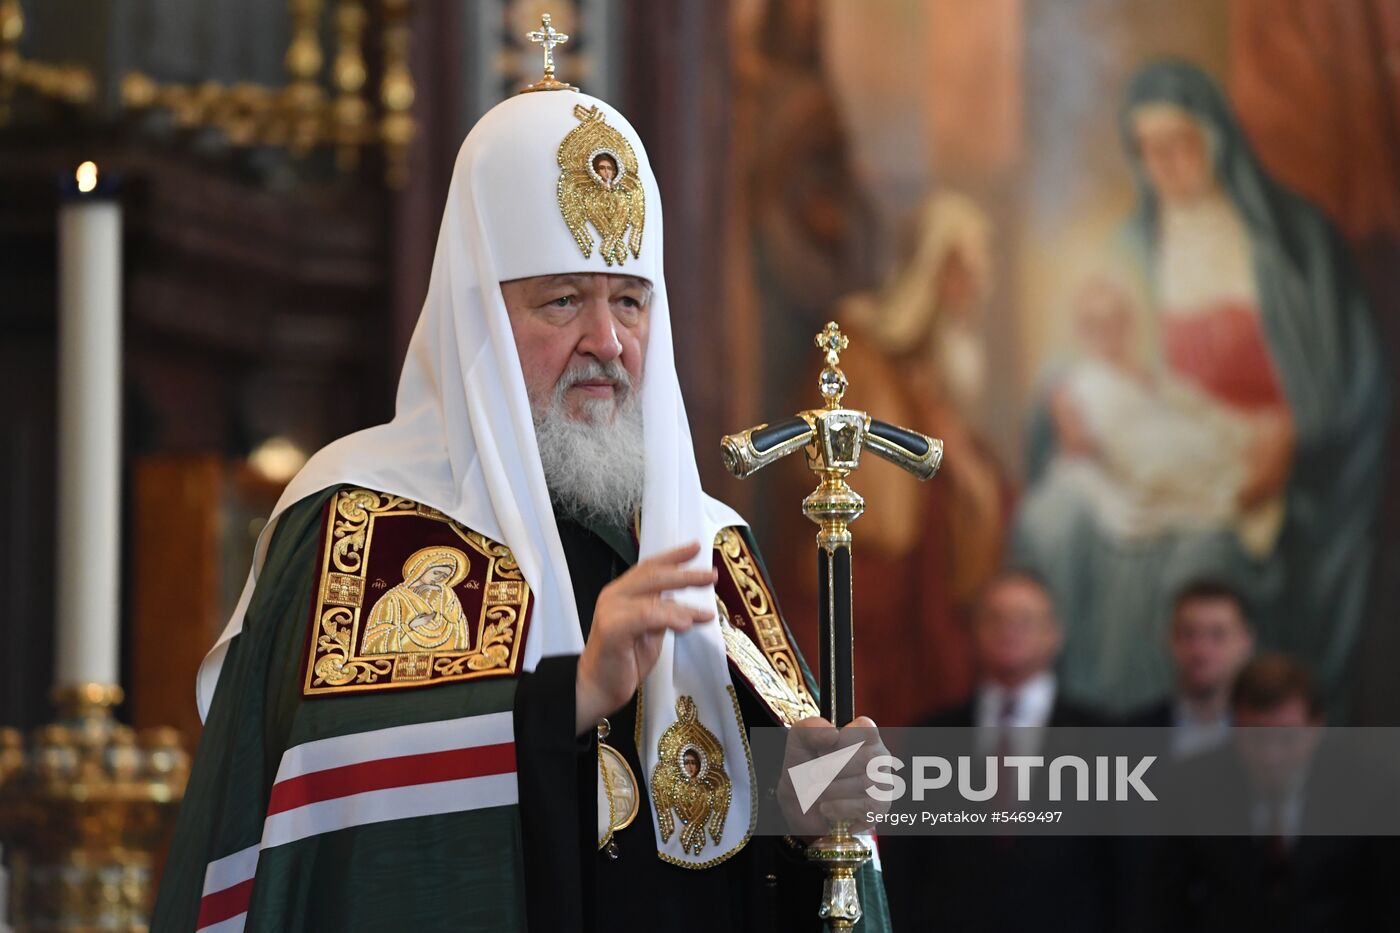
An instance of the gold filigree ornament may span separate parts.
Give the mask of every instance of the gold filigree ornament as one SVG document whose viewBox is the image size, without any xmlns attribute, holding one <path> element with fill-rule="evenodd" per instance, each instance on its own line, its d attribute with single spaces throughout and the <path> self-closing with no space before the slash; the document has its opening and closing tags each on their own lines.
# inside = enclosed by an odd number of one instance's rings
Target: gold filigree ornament
<svg viewBox="0 0 1400 933">
<path fill-rule="evenodd" d="M 623 134 L 605 122 L 605 116 L 597 106 L 586 108 L 580 104 L 574 106 L 573 115 L 582 122 L 565 136 L 558 149 L 557 160 L 561 170 L 557 185 L 557 196 L 563 218 L 585 257 L 590 259 L 595 243 L 590 224 L 600 235 L 599 253 L 607 265 L 624 265 L 629 249 L 633 258 L 639 258 L 645 219 L 645 195 L 634 150 Z"/>
<path fill-rule="evenodd" d="M 634 821 L 639 811 L 640 791 L 635 775 L 623 755 L 604 741 L 610 736 L 610 722 L 604 717 L 597 726 L 599 776 L 607 801 L 608 811 L 607 825 L 599 840 L 599 849 L 605 849 L 612 859 L 618 858 L 618 848 L 613 838 L 616 833 L 624 829 Z"/>
<path fill-rule="evenodd" d="M 799 721 L 819 715 L 819 708 L 805 689 L 801 692 L 795 690 L 760 648 L 746 635 L 734 626 L 727 606 L 716 596 L 717 616 L 729 660 L 735 665 L 769 708 L 789 728 Z"/>
<path fill-rule="evenodd" d="M 315 597 L 315 630 L 309 644 L 303 693 L 308 696 L 419 686 L 482 677 L 514 675 L 518 670 L 531 594 L 510 548 L 463 526 L 438 511 L 401 496 L 355 488 L 339 491 L 332 497 L 324 536 L 323 561 Z M 420 534 L 453 541 L 419 548 L 391 568 L 371 555 L 377 529 L 406 522 Z M 401 580 L 390 587 L 391 574 L 401 566 Z M 457 590 L 474 594 L 465 607 Z"/>
<path fill-rule="evenodd" d="M 715 545 L 741 599 L 741 607 L 753 635 L 752 639 L 735 629 L 726 606 L 720 601 L 720 616 L 730 657 L 768 702 L 770 707 L 789 726 L 802 719 L 819 715 L 819 707 L 809 688 L 794 648 L 789 640 L 774 599 L 743 537 L 732 527 L 723 529 L 716 535 Z M 767 665 L 749 663 L 747 659 L 755 656 L 754 641 Z M 782 683 L 772 683 L 772 675 L 761 668 L 770 666 Z"/>
<path fill-rule="evenodd" d="M 677 721 L 664 731 L 658 744 L 658 762 L 653 771 L 651 784 L 662 841 L 668 841 L 676 829 L 676 820 L 680 822 L 680 840 L 683 851 L 691 855 L 698 855 L 707 843 L 705 830 L 716 845 L 720 841 L 732 798 L 732 783 L 724 769 L 724 750 L 717 738 L 698 721 L 694 699 L 682 694 L 676 703 Z"/>
</svg>

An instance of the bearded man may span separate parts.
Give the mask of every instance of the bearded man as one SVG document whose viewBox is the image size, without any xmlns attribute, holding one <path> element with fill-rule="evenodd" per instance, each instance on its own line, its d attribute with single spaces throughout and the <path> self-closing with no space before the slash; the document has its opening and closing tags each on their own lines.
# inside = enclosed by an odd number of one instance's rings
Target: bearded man
<svg viewBox="0 0 1400 933">
<path fill-rule="evenodd" d="M 157 908 L 154 930 L 816 930 L 820 877 L 790 840 L 752 836 L 757 796 L 745 731 L 748 725 L 818 723 L 811 685 L 742 518 L 702 492 L 676 374 L 662 265 L 662 217 L 655 178 L 633 128 L 609 105 L 571 90 L 524 94 L 498 105 L 474 127 L 457 157 L 426 301 L 405 361 L 393 421 L 336 441 L 311 459 L 278 502 L 235 616 L 200 672 L 199 700 L 207 721 Z M 365 651 L 366 624 L 382 599 L 400 599 L 415 553 L 454 551 L 448 585 L 468 626 L 467 644 L 402 639 L 396 652 Z M 868 865 L 860 875 L 867 931 L 888 928 L 879 876 Z M 588 170 L 599 148 L 618 155 L 617 179 L 602 185 Z"/>
</svg>

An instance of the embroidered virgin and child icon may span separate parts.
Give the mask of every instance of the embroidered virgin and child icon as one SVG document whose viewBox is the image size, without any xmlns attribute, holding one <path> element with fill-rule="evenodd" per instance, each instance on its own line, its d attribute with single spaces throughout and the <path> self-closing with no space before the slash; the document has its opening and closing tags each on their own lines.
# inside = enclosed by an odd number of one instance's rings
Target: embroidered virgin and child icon
<svg viewBox="0 0 1400 933">
<path fill-rule="evenodd" d="M 410 556 L 403 566 L 403 581 L 384 592 L 371 608 L 363 641 L 362 654 L 372 655 L 441 650 L 448 651 L 468 650 L 470 626 L 454 588 L 466 578 L 469 570 L 469 560 L 463 551 L 445 546 L 422 548 Z"/>
</svg>

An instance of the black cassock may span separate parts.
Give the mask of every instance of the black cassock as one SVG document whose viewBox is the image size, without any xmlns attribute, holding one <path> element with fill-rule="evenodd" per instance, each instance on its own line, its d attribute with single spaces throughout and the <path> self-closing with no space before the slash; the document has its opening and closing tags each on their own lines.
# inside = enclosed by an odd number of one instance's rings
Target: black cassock
<svg viewBox="0 0 1400 933">
<path fill-rule="evenodd" d="M 642 797 L 635 821 L 615 835 L 616 857 L 598 849 L 596 803 L 597 761 L 596 737 L 574 737 L 576 655 L 544 659 L 532 674 L 524 675 L 518 688 L 515 710 L 520 807 L 524 833 L 527 908 L 531 933 L 585 930 L 732 931 L 794 931 L 822 929 L 816 915 L 822 876 L 782 838 L 754 836 L 736 855 L 717 866 L 699 870 L 668 864 L 657 857 L 653 813 L 634 740 L 636 699 L 608 718 L 612 729 L 607 742 L 624 755 L 637 778 Z M 635 546 L 625 535 L 607 534 L 607 539 L 574 521 L 560 518 L 558 524 L 585 639 L 601 589 L 636 562 Z M 773 723 L 766 709 L 736 675 L 734 679 L 746 727 Z"/>
</svg>

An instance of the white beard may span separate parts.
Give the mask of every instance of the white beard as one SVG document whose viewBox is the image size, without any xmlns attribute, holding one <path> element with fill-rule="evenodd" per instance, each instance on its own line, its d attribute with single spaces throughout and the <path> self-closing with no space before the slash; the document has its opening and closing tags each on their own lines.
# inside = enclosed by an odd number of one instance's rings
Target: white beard
<svg viewBox="0 0 1400 933">
<path fill-rule="evenodd" d="M 628 528 L 642 498 L 645 472 L 645 451 L 640 396 L 631 386 L 626 370 L 615 360 L 605 365 L 595 360 L 563 374 L 546 406 L 531 402 L 540 459 L 550 495 L 555 507 L 564 514 L 586 522 Z M 617 384 L 617 395 L 611 399 L 587 399 L 582 404 L 582 418 L 569 417 L 563 401 L 568 388 L 581 380 L 611 377 Z"/>
</svg>

